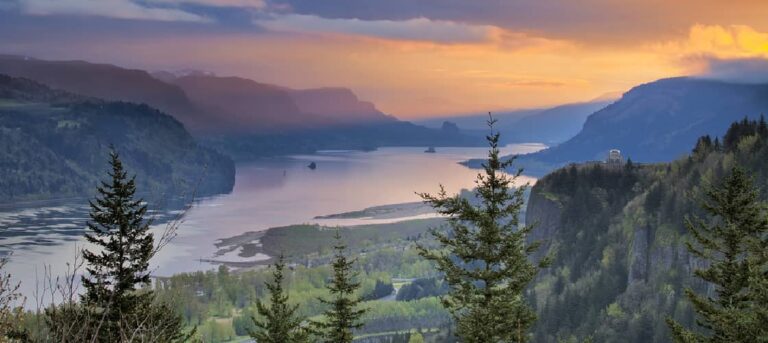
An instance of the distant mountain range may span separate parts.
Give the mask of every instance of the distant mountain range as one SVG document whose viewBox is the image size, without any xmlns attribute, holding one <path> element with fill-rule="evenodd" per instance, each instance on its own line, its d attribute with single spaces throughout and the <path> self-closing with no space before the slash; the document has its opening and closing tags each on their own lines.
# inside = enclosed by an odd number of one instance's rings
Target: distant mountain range
<svg viewBox="0 0 768 343">
<path fill-rule="evenodd" d="M 566 163 L 593 160 L 603 160 L 610 149 L 621 149 L 623 156 L 638 162 L 655 162 L 670 161 L 686 153 L 701 135 L 720 136 L 725 133 L 731 123 L 745 117 L 756 118 L 768 110 L 768 84 L 743 84 L 687 77 L 679 77 L 660 80 L 635 87 L 626 93 L 617 101 L 589 116 L 580 132 L 572 138 L 554 147 L 519 158 L 519 164 L 535 174 L 542 174 Z M 468 161 L 469 166 L 478 166 L 480 161 Z"/>
<path fill-rule="evenodd" d="M 574 136 L 580 131 L 588 116 L 608 105 L 612 102 L 603 99 L 595 101 L 567 104 L 550 108 L 530 109 L 507 112 L 493 113 L 494 118 L 497 119 L 496 129 L 501 133 L 502 141 L 508 143 L 538 142 L 553 145 L 563 142 Z M 487 126 L 488 114 L 482 114 L 434 119 L 430 119 L 416 122 L 429 127 L 436 127 L 447 121 L 454 123 L 460 128 L 461 132 L 466 134 L 483 136 L 488 133 Z"/>
<path fill-rule="evenodd" d="M 0 175 L 0 201 L 12 201 L 68 197 L 91 196 L 99 182 L 106 177 L 109 146 L 114 145 L 130 173 L 137 175 L 137 186 L 142 195 L 155 200 L 195 194 L 202 196 L 230 192 L 234 184 L 234 164 L 231 159 L 211 149 L 200 146 L 178 121 L 168 115 L 146 105 L 102 100 L 53 89 L 28 79 L 10 77 L 0 74 Z"/>
<path fill-rule="evenodd" d="M 268 155 L 311 152 L 327 147 L 354 149 L 394 145 L 401 146 L 410 145 L 459 146 L 482 144 L 481 140 L 457 132 L 431 129 L 398 120 L 377 110 L 372 103 L 359 100 L 351 90 L 343 88 L 325 88 L 296 90 L 237 77 L 222 77 L 200 72 L 188 72 L 181 74 L 166 72 L 151 73 L 141 70 L 123 68 L 107 64 L 98 64 L 81 61 L 49 61 L 18 56 L 0 55 L 0 73 L 32 79 L 58 89 L 103 99 L 147 104 L 171 115 L 182 123 L 196 136 L 206 142 L 210 142 L 223 152 L 244 159 Z M 371 140 L 365 133 L 377 133 Z"/>
<path fill-rule="evenodd" d="M 165 77 L 166 81 L 178 86 L 206 113 L 213 114 L 219 119 L 216 126 L 209 126 L 205 132 L 244 133 L 271 133 L 276 131 L 309 130 L 353 124 L 366 124 L 397 121 L 392 117 L 388 116 L 377 110 L 372 103 L 360 101 L 353 92 L 345 88 L 328 88 L 297 90 L 261 83 L 238 77 L 223 77 L 196 74 L 169 79 Z"/>
</svg>

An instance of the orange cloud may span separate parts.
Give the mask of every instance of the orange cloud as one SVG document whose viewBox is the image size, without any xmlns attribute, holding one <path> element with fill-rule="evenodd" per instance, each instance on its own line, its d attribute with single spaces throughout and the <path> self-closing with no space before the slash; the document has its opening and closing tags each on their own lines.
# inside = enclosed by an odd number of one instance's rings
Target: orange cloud
<svg viewBox="0 0 768 343">
<path fill-rule="evenodd" d="M 426 20 L 367 22 L 343 20 L 327 31 L 312 19 L 308 22 L 299 21 L 279 32 L 202 32 L 114 38 L 107 35 L 92 36 L 80 35 L 67 42 L 66 52 L 58 57 L 85 59 L 150 69 L 176 69 L 186 67 L 209 70 L 221 75 L 238 75 L 295 88 L 342 86 L 351 88 L 363 99 L 373 101 L 383 111 L 405 119 L 457 113 L 494 111 L 500 109 L 527 108 L 590 100 L 606 93 L 626 90 L 636 85 L 662 78 L 710 71 L 712 58 L 723 59 L 749 58 L 768 59 L 768 34 L 752 26 L 742 25 L 691 25 L 674 37 L 663 36 L 652 42 L 612 44 L 599 44 L 548 37 L 525 31 L 513 31 L 495 26 L 484 26 L 477 32 L 475 26 Z M 22 42 L 0 43 L 0 47 L 22 47 L 7 52 L 31 53 L 44 59 L 56 42 L 26 37 Z M 435 38 L 453 30 L 468 30 L 470 39 L 441 41 Z M 433 29 L 430 34 L 409 32 L 415 26 Z"/>
</svg>

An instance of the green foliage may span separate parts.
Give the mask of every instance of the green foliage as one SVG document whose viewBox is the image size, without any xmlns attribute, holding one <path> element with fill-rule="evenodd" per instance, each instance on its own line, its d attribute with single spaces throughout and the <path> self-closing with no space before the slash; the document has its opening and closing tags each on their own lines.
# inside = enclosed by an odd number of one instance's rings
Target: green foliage
<svg viewBox="0 0 768 343">
<path fill-rule="evenodd" d="M 408 301 L 428 297 L 445 295 L 449 290 L 447 283 L 443 282 L 439 282 L 436 278 L 424 278 L 422 279 L 417 279 L 410 283 L 402 286 L 399 290 L 396 299 L 399 301 Z"/>
<path fill-rule="evenodd" d="M 226 342 L 230 341 L 236 337 L 234 330 L 230 322 L 212 319 L 205 322 L 200 328 L 198 337 L 204 342 L 209 343 L 207 342 L 213 343 Z"/>
<path fill-rule="evenodd" d="M 741 121 L 736 131 L 730 130 L 728 148 L 717 138 L 702 137 L 691 155 L 669 163 L 651 164 L 635 164 L 632 170 L 608 168 L 600 164 L 574 164 L 556 171 L 539 180 L 532 190 L 532 201 L 528 209 L 528 223 L 540 221 L 547 225 L 542 230 L 551 234 L 548 245 L 558 251 L 551 268 L 544 271 L 528 295 L 536 304 L 539 320 L 534 330 L 534 341 L 554 343 L 561 339 L 593 337 L 596 342 L 670 342 L 670 330 L 665 321 L 669 315 L 684 327 L 696 326 L 692 306 L 685 298 L 685 288 L 690 288 L 699 294 L 706 294 L 708 287 L 706 283 L 693 277 L 692 270 L 703 267 L 702 260 L 688 253 L 685 242 L 691 238 L 681 219 L 688 215 L 701 217 L 706 214 L 697 204 L 693 195 L 700 194 L 706 186 L 725 177 L 733 166 L 740 165 L 754 175 L 759 199 L 768 199 L 768 135 L 760 121 Z M 621 309 L 624 315 L 618 315 L 616 309 Z M 759 311 L 753 311 L 757 320 Z"/>
<path fill-rule="evenodd" d="M 690 331 L 670 318 L 669 323 L 674 339 L 679 342 L 753 342 L 768 341 L 768 330 L 765 326 L 765 317 L 761 318 L 755 313 L 765 312 L 766 303 L 761 303 L 759 294 L 767 283 L 768 260 L 764 250 L 768 236 L 768 217 L 765 203 L 758 200 L 758 193 L 748 175 L 740 168 L 734 167 L 721 184 L 708 188 L 702 206 L 712 218 L 708 220 L 696 218 L 686 220 L 686 225 L 696 243 L 687 243 L 688 250 L 695 256 L 708 262 L 708 267 L 695 270 L 696 276 L 715 286 L 716 298 L 698 294 L 691 288 L 686 288 L 686 294 L 691 302 L 698 317 L 698 324 L 707 330 L 703 332 Z M 726 146 L 731 142 L 726 138 Z"/>
<path fill-rule="evenodd" d="M 67 298 L 62 304 L 52 305 L 45 310 L 45 319 L 48 333 L 40 337 L 40 341 L 71 342 L 89 341 L 98 342 L 124 342 L 147 341 L 182 342 L 191 336 L 184 333 L 182 318 L 174 314 L 172 307 L 163 302 L 158 302 L 151 291 L 143 288 L 150 284 L 148 267 L 150 258 L 155 254 L 154 239 L 149 229 L 150 223 L 145 218 L 147 208 L 143 201 L 135 199 L 136 187 L 134 178 L 128 178 L 117 152 L 110 153 L 111 181 L 103 183 L 98 189 L 99 197 L 90 203 L 91 209 L 86 238 L 95 248 L 82 250 L 87 273 L 80 278 L 85 290 L 81 303 L 74 302 L 75 290 L 71 283 L 64 293 Z"/>
<path fill-rule="evenodd" d="M 411 335 L 408 341 L 408 343 L 423 343 L 425 342 L 424 337 L 420 334 L 422 333 L 416 333 Z"/>
<path fill-rule="evenodd" d="M 259 300 L 256 303 L 258 315 L 264 320 L 252 319 L 257 329 L 250 331 L 250 336 L 254 338 L 257 342 L 266 343 L 295 343 L 308 342 L 308 332 L 301 326 L 303 319 L 297 316 L 298 305 L 292 305 L 288 304 L 289 298 L 283 287 L 283 274 L 285 266 L 284 257 L 281 255 L 273 267 L 273 281 L 266 284 L 270 298 L 269 307 Z"/>
<path fill-rule="evenodd" d="M 133 199 L 136 191 L 135 177 L 129 178 L 116 151 L 110 154 L 110 182 L 103 182 L 98 189 L 99 197 L 90 202 L 90 219 L 87 223 L 88 231 L 85 235 L 87 241 L 98 248 L 93 250 L 83 249 L 83 257 L 87 265 L 87 275 L 82 276 L 82 283 L 86 290 L 84 303 L 101 308 L 105 311 L 115 315 L 134 312 L 133 307 L 143 295 L 137 292 L 138 287 L 149 285 L 150 281 L 148 268 L 150 259 L 154 251 L 154 236 L 149 230 L 149 222 L 144 218 L 148 207 L 139 199 Z"/>
<path fill-rule="evenodd" d="M 539 243 L 526 243 L 526 237 L 532 232 L 533 226 L 520 226 L 519 214 L 524 203 L 525 186 L 513 189 L 513 183 L 522 171 L 509 177 L 504 172 L 514 160 L 500 161 L 498 148 L 499 134 L 493 132 L 494 121 L 491 117 L 489 123 L 492 133 L 488 138 L 490 148 L 487 162 L 483 164 L 484 172 L 478 176 L 476 194 L 479 205 L 460 195 L 448 196 L 443 188 L 437 195 L 421 194 L 422 198 L 441 214 L 447 217 L 450 229 L 446 232 L 432 229 L 433 235 L 440 245 L 441 250 L 432 250 L 423 245 L 418 246 L 423 257 L 436 263 L 437 269 L 445 274 L 445 280 L 451 288 L 443 303 L 455 318 L 458 336 L 465 342 L 526 342 L 529 338 L 528 331 L 535 321 L 536 315 L 525 300 L 523 292 L 548 260 L 544 259 L 538 265 L 529 261 L 529 256 L 538 250 Z"/>
<path fill-rule="evenodd" d="M 365 324 L 361 319 L 367 309 L 360 308 L 361 299 L 355 295 L 361 284 L 354 281 L 355 274 L 352 268 L 355 261 L 348 259 L 345 255 L 346 246 L 342 241 L 341 235 L 338 230 L 335 237 L 336 241 L 334 258 L 332 264 L 333 273 L 332 278 L 326 287 L 330 293 L 330 299 L 320 298 L 321 303 L 328 305 L 329 309 L 324 312 L 324 319 L 313 323 L 322 342 L 333 343 L 350 343 L 354 339 L 353 330 L 362 328 Z"/>
<path fill-rule="evenodd" d="M 0 259 L 0 342 L 13 342 L 14 340 L 26 338 L 27 334 L 23 328 L 23 311 L 22 304 L 24 299 L 18 291 L 20 286 L 18 283 L 13 283 L 9 274 L 5 273 L 4 268 L 8 259 Z"/>
<path fill-rule="evenodd" d="M 293 225 L 283 227 L 271 228 L 259 238 L 261 245 L 257 251 L 272 256 L 277 256 L 283 251 L 289 252 L 295 257 L 313 255 L 321 255 L 329 253 L 325 248 L 334 245 L 336 228 L 325 227 L 318 225 Z M 440 220 L 431 219 L 429 220 L 412 220 L 388 224 L 362 225 L 349 228 L 337 228 L 343 232 L 348 245 L 357 250 L 363 250 L 366 244 L 385 244 L 404 239 L 415 239 L 423 235 L 428 230 L 430 226 L 440 222 Z"/>
<path fill-rule="evenodd" d="M 139 175 L 138 188 L 158 199 L 168 194 L 178 195 L 196 192 L 199 196 L 229 192 L 234 184 L 234 163 L 222 154 L 200 146 L 181 124 L 170 116 L 148 106 L 121 102 L 108 102 L 54 90 L 29 80 L 0 75 L 0 175 L 0 200 L 21 200 L 59 197 L 90 196 L 104 171 L 101 156 L 108 152 L 111 143 L 121 150 L 123 163 Z"/>
<path fill-rule="evenodd" d="M 374 300 L 392 295 L 395 291 L 394 287 L 391 282 L 387 282 L 377 279 L 374 287 L 372 291 L 364 296 L 362 300 Z"/>
</svg>

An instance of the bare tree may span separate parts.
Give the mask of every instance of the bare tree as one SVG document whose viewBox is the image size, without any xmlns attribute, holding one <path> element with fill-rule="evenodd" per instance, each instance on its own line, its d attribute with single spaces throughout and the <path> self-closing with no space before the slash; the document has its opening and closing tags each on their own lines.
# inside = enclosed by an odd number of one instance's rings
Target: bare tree
<svg viewBox="0 0 768 343">
<path fill-rule="evenodd" d="M 25 300 L 19 292 L 20 283 L 13 283 L 10 274 L 3 271 L 7 263 L 7 257 L 0 259 L 0 342 L 12 342 L 23 338 L 25 334 L 20 330 L 21 322 L 23 318 L 23 305 Z"/>
</svg>

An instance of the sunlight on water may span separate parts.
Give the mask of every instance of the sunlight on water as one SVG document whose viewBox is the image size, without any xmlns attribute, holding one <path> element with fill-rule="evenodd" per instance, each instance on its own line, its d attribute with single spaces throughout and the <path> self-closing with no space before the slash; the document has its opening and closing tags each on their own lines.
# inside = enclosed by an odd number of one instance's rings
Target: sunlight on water
<svg viewBox="0 0 768 343">
<path fill-rule="evenodd" d="M 351 225 L 383 223 L 406 219 L 434 217 L 434 214 L 418 214 L 402 218 L 372 219 L 361 218 L 347 219 L 312 219 L 318 216 L 360 210 L 372 206 L 420 201 L 415 192 L 436 192 L 441 183 L 449 193 L 472 188 L 478 171 L 469 169 L 456 163 L 467 159 L 485 157 L 487 150 L 483 148 L 440 148 L 435 154 L 425 154 L 423 148 L 384 148 L 371 152 L 343 151 L 327 151 L 316 154 L 267 159 L 238 166 L 234 191 L 229 194 L 199 200 L 188 213 L 177 238 L 154 259 L 153 266 L 156 275 L 169 275 L 173 273 L 211 268 L 213 266 L 199 260 L 213 257 L 215 240 L 253 231 L 265 230 L 271 227 L 305 223 L 318 223 L 324 225 Z M 35 208 L 0 208 L 0 254 L 13 253 L 8 269 L 15 279 L 23 282 L 23 292 L 30 295 L 37 276 L 41 277 L 43 265 L 50 265 L 55 274 L 63 272 L 67 262 L 72 260 L 77 247 L 85 244 L 81 236 L 88 208 L 81 202 Z M 503 154 L 533 152 L 545 147 L 538 144 L 509 145 L 502 150 Z M 241 260 L 235 252 L 216 258 L 237 261 Z M 315 161 L 317 167 L 314 171 L 306 166 Z M 535 182 L 534 178 L 522 177 L 523 182 Z M 154 226 L 155 232 L 159 232 L 164 225 Z M 248 260 L 268 257 L 257 256 Z"/>
</svg>

